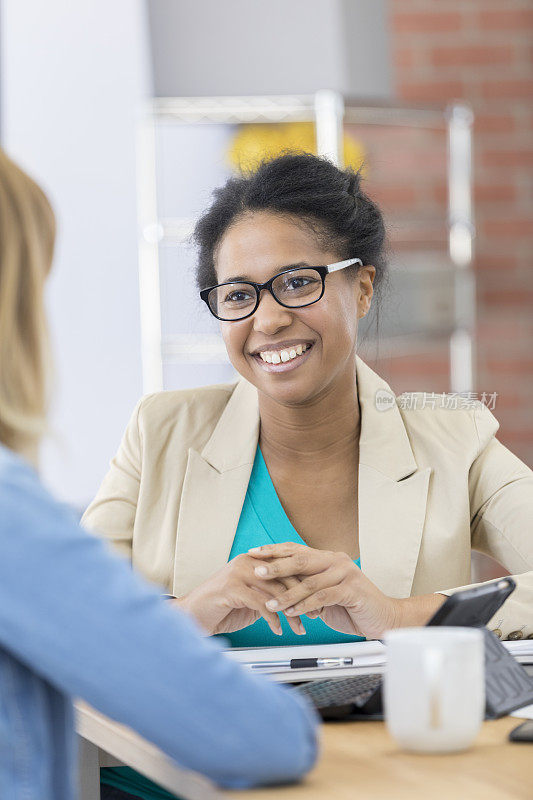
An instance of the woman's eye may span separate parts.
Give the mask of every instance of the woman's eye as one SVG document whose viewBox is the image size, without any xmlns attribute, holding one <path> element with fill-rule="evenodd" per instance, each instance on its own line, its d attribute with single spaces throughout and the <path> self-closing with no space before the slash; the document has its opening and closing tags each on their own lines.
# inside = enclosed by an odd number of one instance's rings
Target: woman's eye
<svg viewBox="0 0 533 800">
<path fill-rule="evenodd" d="M 302 288 L 310 283 L 310 279 L 301 277 L 296 278 L 292 278 L 286 281 L 285 288 L 291 290 L 297 290 Z"/>
<path fill-rule="evenodd" d="M 236 291 L 228 294 L 223 302 L 244 302 L 251 298 L 250 297 L 249 293 L 242 291 Z"/>
</svg>

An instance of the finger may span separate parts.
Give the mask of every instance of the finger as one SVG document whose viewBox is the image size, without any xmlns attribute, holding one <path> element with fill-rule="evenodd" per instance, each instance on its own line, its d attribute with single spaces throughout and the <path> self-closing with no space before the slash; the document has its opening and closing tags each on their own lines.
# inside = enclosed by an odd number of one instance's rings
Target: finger
<svg viewBox="0 0 533 800">
<path fill-rule="evenodd" d="M 297 635 L 305 635 L 306 631 L 302 621 L 298 615 L 293 617 L 286 617 L 287 622 L 292 631 Z M 299 579 L 296 577 L 288 577 L 280 579 L 279 583 L 283 585 L 286 589 L 290 589 L 300 583 Z M 278 583 L 273 581 L 271 582 L 267 582 L 266 585 L 269 586 L 273 583 Z"/>
<path fill-rule="evenodd" d="M 265 606 L 265 599 L 261 592 L 253 588 L 246 587 L 242 587 L 237 598 L 234 599 L 234 607 L 245 607 L 258 612 L 263 617 L 274 634 L 278 635 L 282 635 L 282 630 L 280 620 L 277 614 L 273 612 Z M 242 602 L 242 606 L 237 604 Z"/>
<path fill-rule="evenodd" d="M 300 578 L 297 576 L 286 576 L 288 577 L 283 577 L 279 579 L 279 583 L 283 585 L 287 589 L 297 586 L 300 582 Z M 267 583 L 261 583 L 261 586 L 269 586 L 275 583 L 275 581 L 270 581 Z"/>
<path fill-rule="evenodd" d="M 282 584 L 277 584 L 277 581 L 273 579 L 267 582 L 256 573 L 256 569 L 268 569 L 268 562 L 264 561 L 250 560 L 249 564 L 246 567 L 240 574 L 235 575 L 234 579 L 239 585 L 242 581 L 243 585 L 254 586 L 265 591 L 270 591 L 268 588 L 269 583 L 276 584 L 275 589 L 279 594 L 279 586 Z M 293 579 L 297 580 L 296 576 L 286 576 L 285 580 Z"/>
<path fill-rule="evenodd" d="M 264 580 L 283 577 L 309 575 L 321 572 L 333 564 L 338 560 L 338 554 L 327 551 L 320 551 L 309 548 L 303 548 L 295 554 L 284 557 L 276 558 L 267 564 L 261 564 L 254 568 L 254 572 L 256 576 Z"/>
<path fill-rule="evenodd" d="M 262 601 L 262 605 L 259 610 L 262 615 L 265 610 L 265 601 L 276 596 L 295 585 L 299 583 L 297 578 L 290 577 L 279 580 L 264 581 L 258 578 L 254 581 L 249 581 L 244 585 L 261 595 Z M 298 615 L 287 620 L 290 627 L 293 632 L 298 635 L 302 635 L 306 633 L 304 626 Z M 277 614 L 272 615 L 279 624 L 279 619 Z M 237 594 L 240 590 L 240 584 L 236 590 Z M 266 613 L 273 614 L 266 609 Z M 271 628 L 272 630 L 272 625 L 268 623 Z M 275 633 L 279 632 L 276 629 Z"/>
<path fill-rule="evenodd" d="M 342 605 L 342 601 L 343 591 L 340 585 L 318 591 L 313 595 L 294 605 L 287 608 L 284 612 L 286 617 L 297 616 L 320 609 L 321 614 L 326 606 L 327 607 L 334 605 Z"/>
<path fill-rule="evenodd" d="M 299 615 L 295 615 L 290 617 L 286 617 L 286 621 L 293 632 L 297 635 L 305 635 L 306 631 L 302 620 Z M 283 583 L 287 582 L 289 584 L 286 588 L 291 588 L 290 584 L 289 579 L 284 579 Z M 299 583 L 296 579 L 292 579 L 295 583 Z"/>
<path fill-rule="evenodd" d="M 267 581 L 257 580 L 257 582 L 246 584 L 244 584 L 265 596 L 265 600 L 279 595 L 294 585 L 293 583 L 289 586 L 284 583 L 284 581 L 289 579 L 284 579 L 282 580 L 275 580 Z"/>
<path fill-rule="evenodd" d="M 286 590 L 298 585 L 300 581 L 297 577 L 293 576 L 284 577 L 279 579 L 273 579 L 266 581 L 253 575 L 249 581 L 245 584 L 263 593 L 266 597 L 265 599 L 276 597 Z M 301 631 L 294 631 L 299 633 Z"/>
<path fill-rule="evenodd" d="M 252 590 L 262 597 L 262 604 L 259 610 L 262 615 L 272 629 L 272 626 L 266 616 L 267 613 L 274 617 L 277 621 L 274 632 L 278 634 L 278 628 L 279 618 L 277 614 L 268 611 L 265 607 L 265 602 L 271 595 L 264 593 L 259 589 L 252 587 Z M 286 619 L 289 626 L 296 635 L 304 635 L 306 632 L 305 628 L 299 616 L 295 615 Z M 282 629 L 280 627 L 279 632 L 282 633 Z M 282 584 L 278 585 L 283 588 Z"/>
<path fill-rule="evenodd" d="M 292 555 L 299 549 L 308 549 L 307 546 L 291 542 L 287 542 L 269 545 L 264 545 L 259 547 L 255 547 L 248 550 L 248 554 L 254 558 L 275 557 L 282 557 Z"/>
<path fill-rule="evenodd" d="M 283 610 L 303 600 L 321 590 L 329 588 L 338 585 L 345 577 L 344 571 L 338 567 L 334 567 L 328 569 L 323 572 L 308 576 L 302 579 L 295 584 L 281 592 L 277 592 L 275 596 L 268 601 L 268 608 L 278 611 Z M 274 582 L 280 585 L 287 579 L 282 579 Z M 265 583 L 270 586 L 270 581 Z"/>
<path fill-rule="evenodd" d="M 268 601 L 267 608 L 272 611 L 275 610 L 277 614 L 283 611 L 287 617 L 305 614 L 309 611 L 314 611 L 321 610 L 326 606 L 341 604 L 341 584 L 339 584 L 319 589 L 301 600 L 292 604 L 286 602 L 282 599 L 272 599 Z"/>
<path fill-rule="evenodd" d="M 265 596 L 265 599 L 271 598 L 275 596 L 276 590 L 279 594 L 284 589 L 289 589 L 299 584 L 299 579 L 291 577 L 289 578 L 284 578 L 279 581 L 273 581 L 262 584 L 264 585 L 262 586 L 274 589 L 271 593 Z M 302 621 L 299 616 L 295 616 L 286 618 L 288 624 L 292 631 L 297 635 L 305 635 L 306 631 Z M 263 591 L 260 587 L 257 591 Z"/>
<path fill-rule="evenodd" d="M 302 621 L 299 616 L 289 617 L 286 616 L 286 620 L 289 626 L 294 633 L 299 636 L 301 635 L 305 635 L 306 631 Z"/>
<path fill-rule="evenodd" d="M 332 568 L 320 573 L 303 578 L 299 583 L 279 593 L 269 599 L 267 607 L 271 610 L 278 613 L 314 595 L 318 592 L 336 586 L 343 580 L 344 576 L 341 571 Z M 313 610 L 318 610 L 321 606 L 315 606 Z M 282 581 L 275 581 L 279 585 Z"/>
</svg>

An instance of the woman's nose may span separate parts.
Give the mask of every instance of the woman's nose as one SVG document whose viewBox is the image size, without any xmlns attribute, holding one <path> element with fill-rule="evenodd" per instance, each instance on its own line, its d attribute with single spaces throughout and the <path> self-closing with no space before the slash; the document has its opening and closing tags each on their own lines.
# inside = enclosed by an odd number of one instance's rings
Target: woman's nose
<svg viewBox="0 0 533 800">
<path fill-rule="evenodd" d="M 266 333 L 272 333 L 279 329 L 290 325 L 292 321 L 292 315 L 290 310 L 279 304 L 268 290 L 262 290 L 260 297 L 259 304 L 253 316 L 254 322 L 254 329 Z"/>
</svg>

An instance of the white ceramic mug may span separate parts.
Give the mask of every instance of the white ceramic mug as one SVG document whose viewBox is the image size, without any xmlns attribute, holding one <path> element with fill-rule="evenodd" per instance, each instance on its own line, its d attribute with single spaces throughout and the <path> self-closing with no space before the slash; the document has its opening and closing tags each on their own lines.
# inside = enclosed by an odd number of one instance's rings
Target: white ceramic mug
<svg viewBox="0 0 533 800">
<path fill-rule="evenodd" d="M 484 662 L 484 641 L 482 631 L 474 628 L 429 626 L 429 627 L 396 629 L 386 634 L 387 664 L 384 682 L 384 707 L 387 726 L 392 736 L 403 749 L 420 752 L 451 752 L 466 749 L 474 740 L 484 719 L 485 701 Z"/>
</svg>

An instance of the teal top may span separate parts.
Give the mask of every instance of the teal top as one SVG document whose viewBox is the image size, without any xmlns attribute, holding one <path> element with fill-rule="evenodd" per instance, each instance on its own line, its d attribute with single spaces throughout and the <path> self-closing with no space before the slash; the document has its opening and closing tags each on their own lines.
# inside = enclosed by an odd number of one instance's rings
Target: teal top
<svg viewBox="0 0 533 800">
<path fill-rule="evenodd" d="M 266 544 L 292 542 L 305 545 L 304 541 L 292 525 L 285 512 L 278 497 L 259 446 L 258 446 L 244 502 L 229 558 L 229 561 L 241 553 L 245 553 L 251 548 Z M 359 641 L 364 637 L 348 635 L 335 631 L 319 619 L 312 619 L 302 614 L 302 622 L 306 631 L 306 635 L 296 635 L 290 628 L 284 615 L 280 614 L 283 636 L 278 636 L 272 632 L 265 620 L 261 618 L 248 627 L 223 636 L 234 647 L 262 647 L 276 645 L 309 644 L 324 644 Z M 360 567 L 360 558 L 354 562 Z"/>
</svg>

